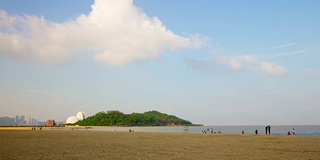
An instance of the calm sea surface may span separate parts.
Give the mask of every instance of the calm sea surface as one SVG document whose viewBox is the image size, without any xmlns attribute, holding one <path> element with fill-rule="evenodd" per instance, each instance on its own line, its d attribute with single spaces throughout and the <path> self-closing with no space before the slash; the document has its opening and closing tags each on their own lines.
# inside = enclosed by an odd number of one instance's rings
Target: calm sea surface
<svg viewBox="0 0 320 160">
<path fill-rule="evenodd" d="M 132 130 L 136 132 L 167 132 L 184 133 L 188 133 L 201 134 L 203 130 L 204 131 L 208 131 L 210 132 L 212 131 L 218 133 L 218 132 L 230 134 L 241 134 L 242 129 L 246 134 L 254 134 L 255 130 L 258 130 L 259 135 L 260 134 L 265 134 L 265 126 L 189 126 L 191 127 L 176 126 L 170 127 L 172 126 L 168 127 L 93 127 L 92 131 L 127 131 Z M 320 136 L 320 125 L 271 125 L 271 134 L 276 134 L 285 135 L 289 131 L 291 132 L 294 127 L 296 134 L 296 135 L 313 136 Z"/>
</svg>

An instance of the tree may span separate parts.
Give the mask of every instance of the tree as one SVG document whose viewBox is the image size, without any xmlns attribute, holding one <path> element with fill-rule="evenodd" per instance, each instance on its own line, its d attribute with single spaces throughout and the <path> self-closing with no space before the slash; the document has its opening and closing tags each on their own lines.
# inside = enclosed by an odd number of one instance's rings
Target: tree
<svg viewBox="0 0 320 160">
<path fill-rule="evenodd" d="M 125 114 L 119 111 L 115 110 L 111 110 L 111 111 L 104 112 L 100 112 L 96 113 L 96 114 L 76 123 L 76 125 L 97 126 L 157 126 L 178 125 L 193 125 L 190 121 L 184 120 L 172 115 L 165 114 L 157 111 L 150 111 L 142 113 L 137 113 Z"/>
</svg>

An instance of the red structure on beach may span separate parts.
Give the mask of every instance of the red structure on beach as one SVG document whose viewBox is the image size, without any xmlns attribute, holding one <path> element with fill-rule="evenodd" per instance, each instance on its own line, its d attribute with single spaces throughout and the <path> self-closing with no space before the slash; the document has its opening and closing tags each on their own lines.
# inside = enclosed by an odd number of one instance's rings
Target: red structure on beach
<svg viewBox="0 0 320 160">
<path fill-rule="evenodd" d="M 52 127 L 56 126 L 55 120 L 47 120 L 46 125 L 45 123 L 45 127 Z"/>
</svg>

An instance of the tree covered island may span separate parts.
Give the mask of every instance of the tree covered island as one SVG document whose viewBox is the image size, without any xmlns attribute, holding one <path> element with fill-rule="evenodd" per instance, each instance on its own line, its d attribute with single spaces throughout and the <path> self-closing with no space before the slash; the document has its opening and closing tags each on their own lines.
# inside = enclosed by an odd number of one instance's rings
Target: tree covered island
<svg viewBox="0 0 320 160">
<path fill-rule="evenodd" d="M 170 126 L 175 125 L 192 126 L 196 124 L 193 124 L 189 121 L 182 119 L 179 118 L 173 115 L 170 115 L 156 111 L 150 111 L 142 113 L 137 113 L 125 114 L 119 111 L 113 110 L 112 111 L 100 112 L 99 112 L 94 115 L 82 120 L 75 123 L 75 125 L 86 126 Z"/>
</svg>

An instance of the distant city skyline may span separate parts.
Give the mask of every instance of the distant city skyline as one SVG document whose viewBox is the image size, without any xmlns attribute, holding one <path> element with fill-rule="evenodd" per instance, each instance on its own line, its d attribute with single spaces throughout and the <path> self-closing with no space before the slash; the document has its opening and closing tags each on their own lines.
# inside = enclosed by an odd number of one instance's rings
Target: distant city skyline
<svg viewBox="0 0 320 160">
<path fill-rule="evenodd" d="M 14 118 L 14 125 L 38 125 L 38 122 L 40 122 L 36 119 L 32 117 L 30 116 L 32 115 L 16 115 Z"/>
<path fill-rule="evenodd" d="M 17 126 L 23 126 L 38 125 L 42 125 L 44 122 L 39 123 L 41 122 L 39 121 L 35 118 L 30 115 L 17 115 L 13 117 L 5 116 L 0 116 L 0 118 L 5 118 L 6 117 L 10 119 L 6 119 L 10 121 L 7 121 L 3 122 L 2 119 L 0 121 L 0 125 L 4 125 Z"/>
<path fill-rule="evenodd" d="M 0 126 L 44 126 L 47 121 L 49 120 L 53 120 L 55 119 L 39 120 L 29 115 L 17 115 L 12 117 L 8 116 L 1 116 L 0 114 Z M 65 124 L 65 120 L 55 120 L 55 121 L 57 125 L 61 124 Z"/>
<path fill-rule="evenodd" d="M 314 125 L 320 123 L 320 20 L 320 0 L 303 0 L 267 0 L 255 1 L 251 0 L 233 1 L 205 0 L 164 0 L 158 1 L 136 0 L 67 0 L 49 0 L 35 1 L 5 0 L 0 2 L 0 116 L 31 115 L 42 121 L 53 119 L 57 121 L 64 121 L 79 111 L 84 111 L 88 117 L 101 111 L 118 110 L 124 113 L 143 112 L 154 110 L 179 117 L 197 124 L 212 125 Z"/>
</svg>

